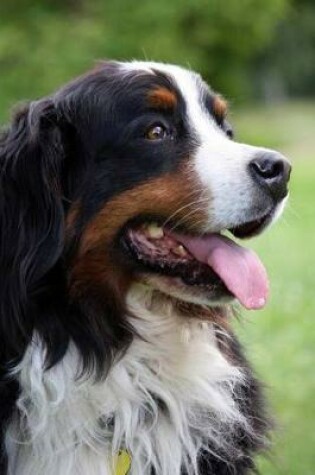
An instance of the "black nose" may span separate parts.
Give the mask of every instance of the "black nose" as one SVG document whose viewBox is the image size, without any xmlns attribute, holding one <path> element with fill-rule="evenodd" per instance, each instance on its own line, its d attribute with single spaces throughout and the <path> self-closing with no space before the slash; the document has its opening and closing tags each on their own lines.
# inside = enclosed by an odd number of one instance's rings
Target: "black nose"
<svg viewBox="0 0 315 475">
<path fill-rule="evenodd" d="M 256 181 L 270 192 L 274 199 L 280 200 L 286 196 L 287 192 L 287 186 L 289 181 L 291 169 L 291 164 L 279 154 L 275 152 L 266 151 L 256 156 L 256 158 L 249 163 L 249 167 L 251 174 Z"/>
</svg>

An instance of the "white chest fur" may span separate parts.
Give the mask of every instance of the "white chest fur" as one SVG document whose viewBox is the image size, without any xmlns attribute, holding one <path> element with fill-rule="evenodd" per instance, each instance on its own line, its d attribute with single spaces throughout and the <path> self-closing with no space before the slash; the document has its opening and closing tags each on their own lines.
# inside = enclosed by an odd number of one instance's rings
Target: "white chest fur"
<svg viewBox="0 0 315 475">
<path fill-rule="evenodd" d="M 73 344 L 61 362 L 49 371 L 43 371 L 45 351 L 39 339 L 35 337 L 16 371 L 22 390 L 17 403 L 18 409 L 7 433 L 6 442 L 9 458 L 9 475 L 113 475 L 113 457 L 122 447 L 128 450 L 132 458 L 131 475 L 149 475 L 153 466 L 158 475 L 178 475 L 184 465 L 189 475 L 198 473 L 196 464 L 198 451 L 211 440 L 214 446 L 220 447 L 225 443 L 224 432 L 233 430 L 236 424 L 247 425 L 232 397 L 235 386 L 243 377 L 240 370 L 228 362 L 218 349 L 212 324 L 184 318 L 175 314 L 172 305 L 151 305 L 151 295 L 145 287 L 138 286 L 128 297 L 130 313 L 137 316 L 132 323 L 142 338 L 136 338 L 122 359 L 113 365 L 106 379 L 95 383 L 92 377 L 76 378 L 81 360 Z"/>
</svg>

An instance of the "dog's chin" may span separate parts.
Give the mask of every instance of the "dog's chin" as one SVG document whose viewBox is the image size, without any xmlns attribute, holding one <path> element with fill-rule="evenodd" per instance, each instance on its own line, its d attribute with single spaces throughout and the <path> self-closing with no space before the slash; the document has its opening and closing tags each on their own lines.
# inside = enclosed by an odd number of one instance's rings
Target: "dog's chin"
<svg viewBox="0 0 315 475">
<path fill-rule="evenodd" d="M 177 300 L 188 303 L 213 307 L 223 306 L 232 303 L 235 298 L 224 285 L 188 285 L 183 282 L 181 278 L 171 277 L 154 274 L 143 274 L 138 277 L 139 282 L 145 284 L 153 290 Z"/>
</svg>

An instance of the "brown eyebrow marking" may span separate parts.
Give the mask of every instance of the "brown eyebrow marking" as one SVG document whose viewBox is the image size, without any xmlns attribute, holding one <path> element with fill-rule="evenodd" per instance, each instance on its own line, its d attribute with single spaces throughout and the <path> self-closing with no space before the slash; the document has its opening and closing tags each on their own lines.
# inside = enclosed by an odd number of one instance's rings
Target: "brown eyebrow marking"
<svg viewBox="0 0 315 475">
<path fill-rule="evenodd" d="M 160 109 L 173 109 L 176 107 L 177 103 L 177 98 L 175 93 L 168 89 L 163 87 L 159 87 L 159 88 L 149 92 L 148 97 L 149 102 L 151 106 Z"/>
<path fill-rule="evenodd" d="M 226 116 L 228 108 L 228 104 L 226 100 L 221 96 L 220 95 L 216 95 L 214 98 L 213 103 L 213 110 L 214 114 L 217 118 L 222 120 Z"/>
</svg>

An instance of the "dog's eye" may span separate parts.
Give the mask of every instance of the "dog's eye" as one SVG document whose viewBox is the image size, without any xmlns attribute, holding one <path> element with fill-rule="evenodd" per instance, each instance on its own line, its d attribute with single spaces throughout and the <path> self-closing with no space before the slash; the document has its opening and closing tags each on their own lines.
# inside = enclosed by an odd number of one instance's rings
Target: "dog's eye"
<svg viewBox="0 0 315 475">
<path fill-rule="evenodd" d="M 169 134 L 168 129 L 167 131 L 166 127 L 161 124 L 155 124 L 148 129 L 145 134 L 145 138 L 152 141 L 162 140 L 168 136 Z"/>
</svg>

